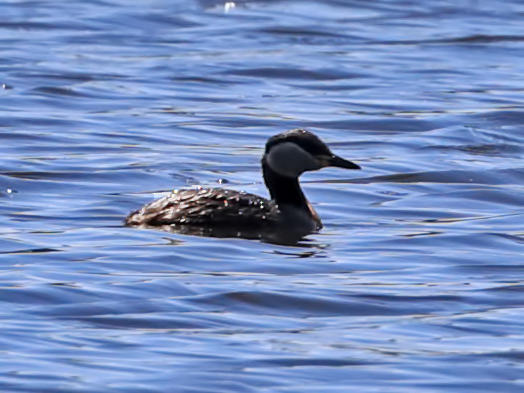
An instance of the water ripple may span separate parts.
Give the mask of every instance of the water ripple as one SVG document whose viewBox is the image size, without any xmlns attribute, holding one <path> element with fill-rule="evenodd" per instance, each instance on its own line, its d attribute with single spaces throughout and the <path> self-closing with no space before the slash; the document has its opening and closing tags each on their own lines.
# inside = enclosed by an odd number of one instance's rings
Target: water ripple
<svg viewBox="0 0 524 393">
<path fill-rule="evenodd" d="M 88 0 L 55 3 L 14 1 L 3 4 L 0 106 L 0 213 L 4 224 L 0 230 L 0 296 L 2 320 L 0 374 L 1 392 L 286 392 L 521 392 L 524 283 L 523 178 L 523 121 L 522 4 L 514 0 L 452 3 L 330 0 L 300 1 L 257 0 L 230 2 L 211 0 L 136 2 Z M 324 230 L 288 245 L 247 239 L 206 237 L 206 232 L 170 232 L 122 227 L 123 218 L 132 210 L 174 188 L 223 186 L 267 196 L 260 172 L 260 158 L 267 137 L 295 127 L 310 128 L 330 144 L 336 153 L 359 163 L 364 169 L 355 175 L 329 169 L 303 175 L 304 190 L 324 221 Z"/>
</svg>

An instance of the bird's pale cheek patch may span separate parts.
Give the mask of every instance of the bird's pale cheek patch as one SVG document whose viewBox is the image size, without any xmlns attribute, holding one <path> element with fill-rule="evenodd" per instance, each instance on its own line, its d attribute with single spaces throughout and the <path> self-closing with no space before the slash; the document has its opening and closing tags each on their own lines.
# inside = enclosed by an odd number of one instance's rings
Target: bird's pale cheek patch
<svg viewBox="0 0 524 393">
<path fill-rule="evenodd" d="M 266 157 L 268 164 L 274 172 L 287 177 L 297 177 L 305 171 L 320 169 L 321 167 L 319 161 L 310 154 L 295 143 L 285 142 L 277 145 L 271 148 Z"/>
</svg>

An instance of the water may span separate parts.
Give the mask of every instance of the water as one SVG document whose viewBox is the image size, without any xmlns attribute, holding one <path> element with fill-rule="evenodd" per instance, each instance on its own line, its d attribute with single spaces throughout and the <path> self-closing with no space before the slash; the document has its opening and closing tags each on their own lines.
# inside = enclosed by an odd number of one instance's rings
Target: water
<svg viewBox="0 0 524 393">
<path fill-rule="evenodd" d="M 1 280 L 0 387 L 2 392 L 98 392 L 523 392 L 524 275 L 523 184 L 524 115 L 523 4 L 517 1 L 269 1 L 236 2 L 235 6 L 213 1 L 15 1 L 1 4 L 0 209 Z M 363 171 L 324 170 L 304 176 L 304 189 L 324 221 L 325 229 L 292 247 L 241 239 L 216 239 L 121 227 L 124 216 L 164 191 L 186 186 L 225 186 L 267 196 L 258 167 L 263 145 L 268 136 L 295 127 L 308 127 L 328 142 L 336 153 L 363 166 Z"/>
</svg>

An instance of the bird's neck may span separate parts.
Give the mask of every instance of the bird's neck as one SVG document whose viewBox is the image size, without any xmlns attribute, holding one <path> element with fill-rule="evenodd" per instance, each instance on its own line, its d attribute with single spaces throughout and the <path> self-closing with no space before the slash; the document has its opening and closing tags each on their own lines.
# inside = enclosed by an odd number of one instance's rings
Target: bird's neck
<svg viewBox="0 0 524 393">
<path fill-rule="evenodd" d="M 298 179 L 281 175 L 271 169 L 267 163 L 263 160 L 262 165 L 263 175 L 264 181 L 270 193 L 271 199 L 277 203 L 280 207 L 283 205 L 291 205 L 309 211 L 309 206 L 306 198 L 300 186 Z"/>
</svg>

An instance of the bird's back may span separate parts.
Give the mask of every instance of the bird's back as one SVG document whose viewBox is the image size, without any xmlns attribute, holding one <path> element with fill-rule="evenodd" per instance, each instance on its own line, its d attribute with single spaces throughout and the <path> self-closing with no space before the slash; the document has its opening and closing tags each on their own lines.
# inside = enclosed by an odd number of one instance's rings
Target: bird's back
<svg viewBox="0 0 524 393">
<path fill-rule="evenodd" d="M 155 201 L 128 215 L 124 223 L 129 226 L 144 225 L 156 226 L 161 225 L 201 225 L 212 226 L 216 225 L 239 226 L 261 226 L 266 224 L 270 225 L 278 219 L 278 209 L 274 202 L 252 194 L 231 190 L 220 189 L 200 189 L 178 190 L 169 195 Z"/>
</svg>

